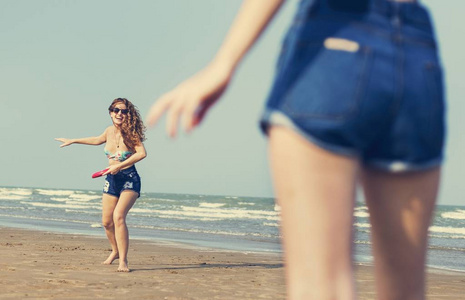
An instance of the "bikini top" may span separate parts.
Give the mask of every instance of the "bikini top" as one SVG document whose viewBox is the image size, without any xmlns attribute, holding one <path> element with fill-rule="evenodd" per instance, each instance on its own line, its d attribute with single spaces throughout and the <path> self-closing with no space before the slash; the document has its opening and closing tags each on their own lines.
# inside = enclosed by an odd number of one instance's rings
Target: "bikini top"
<svg viewBox="0 0 465 300">
<path fill-rule="evenodd" d="M 117 151 L 114 153 L 112 153 L 106 149 L 104 149 L 104 152 L 108 159 L 112 159 L 113 160 L 122 162 L 129 158 L 133 153 L 134 152 L 128 151 L 120 151 L 122 150 Z"/>
</svg>

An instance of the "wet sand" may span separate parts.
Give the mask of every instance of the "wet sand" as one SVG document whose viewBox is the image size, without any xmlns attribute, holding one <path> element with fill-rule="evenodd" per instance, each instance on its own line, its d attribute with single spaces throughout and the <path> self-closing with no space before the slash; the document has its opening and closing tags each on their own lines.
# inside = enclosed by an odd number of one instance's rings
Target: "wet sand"
<svg viewBox="0 0 465 300">
<path fill-rule="evenodd" d="M 153 241 L 131 240 L 129 258 L 130 273 L 117 273 L 117 260 L 111 265 L 101 265 L 111 251 L 103 232 L 101 237 L 53 233 L 0 227 L 0 299 L 242 299 L 285 299 L 285 290 L 282 258 L 276 254 L 255 254 L 198 248 Z M 428 276 L 428 299 L 465 299 L 465 273 L 429 271 Z M 359 299 L 375 299 L 373 272 L 372 266 L 356 265 L 356 273 Z"/>
</svg>

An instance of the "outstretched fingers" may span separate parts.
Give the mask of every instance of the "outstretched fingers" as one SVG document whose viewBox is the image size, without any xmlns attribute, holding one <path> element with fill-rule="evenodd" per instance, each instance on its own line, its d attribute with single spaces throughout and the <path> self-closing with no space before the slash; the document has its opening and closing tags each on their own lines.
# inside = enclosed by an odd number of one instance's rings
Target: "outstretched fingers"
<svg viewBox="0 0 465 300">
<path fill-rule="evenodd" d="M 170 108 L 167 113 L 166 126 L 166 131 L 169 137 L 175 137 L 177 132 L 177 127 L 182 109 L 183 109 L 182 104 L 180 101 L 175 101 Z"/>
<path fill-rule="evenodd" d="M 167 93 L 158 100 L 155 103 L 151 108 L 147 116 L 147 122 L 149 126 L 154 126 L 164 113 L 166 113 L 166 132 L 168 136 L 175 137 L 178 131 L 178 127 L 181 122 L 183 131 L 189 132 L 198 124 L 196 114 L 200 102 L 197 97 L 179 95 L 182 93 Z"/>
<path fill-rule="evenodd" d="M 59 147 L 61 148 L 69 145 L 70 143 L 66 140 L 68 139 L 62 138 L 55 138 L 55 140 L 60 142 L 62 143 Z"/>
<path fill-rule="evenodd" d="M 147 117 L 147 122 L 149 126 L 153 126 L 161 117 L 165 112 L 167 116 L 166 123 L 166 132 L 171 137 L 175 137 L 180 124 L 184 131 L 189 132 L 201 122 L 209 109 L 220 97 L 225 90 L 231 78 L 232 71 L 221 65 L 217 65 L 213 64 L 202 70 L 192 77 L 182 83 L 170 92 L 160 97 L 151 108 Z"/>
<path fill-rule="evenodd" d="M 147 123 L 150 126 L 154 126 L 169 107 L 170 107 L 172 98 L 170 93 L 169 93 L 160 97 L 151 107 L 146 117 Z"/>
<path fill-rule="evenodd" d="M 200 102 L 199 100 L 195 98 L 185 104 L 182 115 L 182 126 L 184 130 L 184 131 L 189 133 L 195 126 L 199 124 L 197 116 L 197 110 L 198 112 L 200 106 Z"/>
</svg>

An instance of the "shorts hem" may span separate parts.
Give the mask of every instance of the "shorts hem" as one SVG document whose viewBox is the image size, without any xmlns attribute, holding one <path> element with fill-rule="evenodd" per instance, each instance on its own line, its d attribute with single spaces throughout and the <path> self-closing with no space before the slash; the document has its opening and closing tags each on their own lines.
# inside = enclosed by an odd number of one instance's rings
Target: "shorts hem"
<svg viewBox="0 0 465 300">
<path fill-rule="evenodd" d="M 392 173 L 400 173 L 413 172 L 424 171 L 432 169 L 441 166 L 443 162 L 443 158 L 431 160 L 423 163 L 416 163 L 401 161 L 373 160 L 369 160 L 362 163 L 368 168 L 375 169 Z"/>
<path fill-rule="evenodd" d="M 138 194 L 138 197 L 137 198 L 141 197 L 140 196 L 140 192 L 137 191 L 132 189 L 125 189 L 123 188 L 120 192 L 120 196 L 122 192 L 127 191 L 132 191 Z"/>
<path fill-rule="evenodd" d="M 371 159 L 363 160 L 360 153 L 356 150 L 327 143 L 305 132 L 286 115 L 282 112 L 275 109 L 267 109 L 264 113 L 260 122 L 261 131 L 267 136 L 270 126 L 280 126 L 288 128 L 297 133 L 308 141 L 326 150 L 336 154 L 359 158 L 363 167 L 385 171 L 391 173 L 400 173 L 420 171 L 424 171 L 441 166 L 443 162 L 443 157 L 433 159 L 420 163 L 409 162 L 400 160 L 381 160 Z"/>
<path fill-rule="evenodd" d="M 274 109 L 267 109 L 264 113 L 261 119 L 260 124 L 263 133 L 268 136 L 268 131 L 271 126 L 279 126 L 288 128 L 292 130 L 297 133 L 311 143 L 331 152 L 345 156 L 355 157 L 359 157 L 361 155 L 357 150 L 346 147 L 336 145 L 325 142 L 309 134 L 304 131 L 289 117 L 282 112 Z"/>
<path fill-rule="evenodd" d="M 119 195 L 117 195 L 107 192 L 103 192 L 101 193 L 106 194 L 119 198 L 122 192 L 127 191 L 132 191 L 138 194 L 137 198 L 140 198 L 141 194 L 141 193 L 131 189 L 125 189 L 121 190 Z"/>
</svg>

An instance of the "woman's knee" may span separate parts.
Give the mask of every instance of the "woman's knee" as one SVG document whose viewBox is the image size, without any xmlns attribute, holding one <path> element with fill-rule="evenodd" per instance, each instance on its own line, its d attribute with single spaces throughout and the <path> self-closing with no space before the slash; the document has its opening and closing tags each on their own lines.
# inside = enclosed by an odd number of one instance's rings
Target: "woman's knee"
<svg viewBox="0 0 465 300">
<path fill-rule="evenodd" d="M 120 226 L 125 225 L 126 221 L 126 217 L 125 214 L 118 212 L 114 212 L 113 217 L 113 221 L 115 225 L 116 226 Z"/>
<path fill-rule="evenodd" d="M 114 225 L 113 219 L 109 218 L 103 218 L 102 220 L 102 224 L 104 228 L 109 229 L 115 226 Z"/>
</svg>

